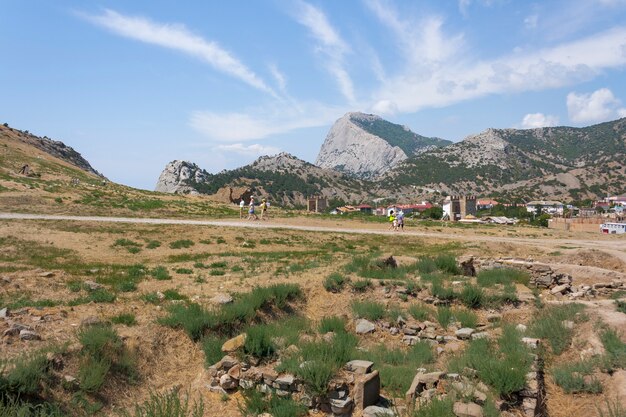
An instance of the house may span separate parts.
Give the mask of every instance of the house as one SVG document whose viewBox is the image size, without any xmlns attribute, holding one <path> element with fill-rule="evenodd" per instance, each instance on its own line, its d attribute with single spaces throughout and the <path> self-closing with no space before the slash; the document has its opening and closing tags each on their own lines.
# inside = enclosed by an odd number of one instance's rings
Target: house
<svg viewBox="0 0 626 417">
<path fill-rule="evenodd" d="M 374 210 L 374 214 L 379 216 L 383 216 L 386 215 L 386 211 L 387 212 L 385 207 L 378 207 Z"/>
<path fill-rule="evenodd" d="M 484 199 L 480 200 L 477 200 L 476 205 L 476 209 L 479 210 L 488 210 L 499 204 L 500 203 L 495 200 L 489 199 Z"/>
<path fill-rule="evenodd" d="M 420 213 L 433 207 L 433 206 L 434 205 L 429 202 L 424 201 L 418 204 L 412 204 L 398 205 L 397 208 L 401 210 L 407 215 L 408 215 L 415 212 Z"/>
<path fill-rule="evenodd" d="M 610 204 L 622 206 L 626 206 L 626 193 L 625 195 L 617 196 L 612 196 L 607 198 L 607 199 Z"/>
<path fill-rule="evenodd" d="M 457 221 L 470 215 L 476 216 L 476 198 L 472 196 L 449 196 L 444 200 L 443 207 L 443 211 L 444 213 L 443 218 L 448 220 Z"/>
<path fill-rule="evenodd" d="M 510 218 L 503 216 L 487 216 L 482 218 L 482 219 L 484 223 L 493 224 L 505 225 L 508 224 L 513 224 L 517 223 L 517 219 Z"/>
<path fill-rule="evenodd" d="M 562 215 L 564 211 L 564 204 L 558 201 L 531 201 L 526 204 L 526 208 L 528 213 L 536 213 L 540 209 L 542 213 L 547 213 L 552 215 L 557 214 Z"/>
<path fill-rule="evenodd" d="M 358 212 L 359 210 L 359 209 L 353 206 L 347 205 L 348 206 L 339 207 L 335 210 L 340 214 L 351 213 Z"/>
<path fill-rule="evenodd" d="M 594 203 L 593 201 L 592 207 L 597 210 L 600 209 L 604 210 L 602 211 L 607 211 L 610 209 L 610 205 L 609 201 L 595 201 Z"/>
<path fill-rule="evenodd" d="M 356 207 L 356 209 L 362 213 L 368 214 L 372 214 L 374 208 L 369 205 L 365 204 L 362 204 Z"/>
<path fill-rule="evenodd" d="M 600 225 L 600 229 L 603 234 L 622 234 L 626 233 L 626 223 L 605 223 Z"/>
</svg>

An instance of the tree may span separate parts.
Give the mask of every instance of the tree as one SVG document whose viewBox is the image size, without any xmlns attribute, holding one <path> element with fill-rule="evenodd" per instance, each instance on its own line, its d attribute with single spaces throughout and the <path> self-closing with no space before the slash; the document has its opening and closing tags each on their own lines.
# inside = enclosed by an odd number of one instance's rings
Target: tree
<svg viewBox="0 0 626 417">
<path fill-rule="evenodd" d="M 8 128 L 9 126 L 9 124 L 5 122 L 3 125 L 4 127 Z"/>
</svg>

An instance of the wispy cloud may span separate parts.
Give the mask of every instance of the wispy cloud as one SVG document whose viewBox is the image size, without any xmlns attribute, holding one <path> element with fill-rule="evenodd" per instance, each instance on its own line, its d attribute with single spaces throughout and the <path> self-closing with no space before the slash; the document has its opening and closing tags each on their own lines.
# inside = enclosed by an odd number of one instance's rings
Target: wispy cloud
<svg viewBox="0 0 626 417">
<path fill-rule="evenodd" d="M 615 97 L 610 89 L 605 88 L 601 88 L 589 94 L 580 94 L 572 92 L 567 95 L 566 102 L 570 120 L 575 123 L 593 123 L 605 121 L 626 116 L 626 108 L 622 107 L 621 101 Z"/>
<path fill-rule="evenodd" d="M 219 145 L 214 148 L 219 151 L 224 151 L 247 156 L 251 156 L 272 155 L 279 153 L 280 149 L 271 146 L 267 146 L 259 144 L 245 145 L 241 143 L 234 143 L 236 144 L 223 145 Z"/>
<path fill-rule="evenodd" d="M 249 109 L 244 112 L 236 112 L 224 113 L 209 111 L 197 111 L 192 113 L 190 120 L 190 125 L 210 139 L 225 142 L 235 142 L 261 139 L 272 135 L 281 134 L 304 128 L 323 126 L 331 123 L 344 113 L 350 110 L 349 106 L 342 107 L 326 105 L 312 102 L 306 103 L 298 103 L 297 108 L 287 102 L 282 102 L 273 106 L 268 106 Z"/>
<path fill-rule="evenodd" d="M 76 13 L 81 17 L 92 23 L 105 28 L 118 35 L 182 52 L 196 57 L 209 64 L 218 70 L 242 81 L 255 88 L 275 96 L 275 92 L 256 74 L 229 52 L 221 47 L 217 42 L 207 40 L 192 33 L 183 24 L 171 24 L 154 22 L 144 17 L 127 16 L 106 8 L 101 15 L 93 15 L 82 13 Z"/>
<path fill-rule="evenodd" d="M 270 64 L 269 67 L 271 73 L 278 85 L 280 91 L 284 94 L 286 94 L 286 89 L 287 83 L 285 75 L 281 72 L 275 64 Z"/>
<path fill-rule="evenodd" d="M 526 129 L 536 128 L 557 126 L 559 123 L 559 117 L 551 115 L 546 115 L 542 113 L 532 113 L 530 114 L 526 114 L 523 119 L 521 124 L 521 128 Z"/>
<path fill-rule="evenodd" d="M 325 56 L 325 64 L 326 68 L 335 79 L 343 96 L 351 103 L 356 102 L 353 82 L 345 66 L 345 55 L 350 52 L 350 48 L 347 43 L 343 40 L 338 31 L 331 25 L 326 16 L 321 10 L 310 4 L 300 0 L 294 14 L 297 21 L 308 29 L 313 37 L 318 42 L 316 49 Z"/>
</svg>

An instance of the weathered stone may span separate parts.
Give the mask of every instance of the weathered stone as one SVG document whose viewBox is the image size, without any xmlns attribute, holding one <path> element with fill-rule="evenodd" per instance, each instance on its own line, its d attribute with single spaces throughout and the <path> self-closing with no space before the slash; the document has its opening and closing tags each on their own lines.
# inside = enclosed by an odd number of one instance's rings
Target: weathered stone
<svg viewBox="0 0 626 417">
<path fill-rule="evenodd" d="M 43 272 L 39 273 L 39 277 L 50 278 L 48 277 L 53 277 L 55 275 L 54 272 L 48 271 Z"/>
<path fill-rule="evenodd" d="M 441 378 L 445 376 L 445 372 L 434 372 L 428 373 L 418 372 L 415 376 L 409 389 L 406 394 L 406 400 L 410 402 L 414 400 L 417 395 L 418 395 L 427 388 L 433 388 Z"/>
<path fill-rule="evenodd" d="M 394 417 L 397 415 L 390 409 L 381 407 L 373 405 L 367 407 L 363 410 L 362 417 Z"/>
<path fill-rule="evenodd" d="M 41 336 L 37 333 L 33 331 L 29 330 L 20 330 L 19 334 L 19 338 L 22 340 L 41 340 Z"/>
<path fill-rule="evenodd" d="M 346 414 L 351 411 L 353 407 L 353 400 L 349 397 L 345 399 L 329 399 L 331 409 L 334 414 Z"/>
<path fill-rule="evenodd" d="M 565 292 L 570 288 L 570 284 L 561 284 L 563 285 L 558 285 L 554 287 L 550 290 L 550 293 L 554 295 L 559 294 L 561 294 Z"/>
<path fill-rule="evenodd" d="M 487 396 L 484 392 L 477 390 L 476 389 L 473 393 L 473 397 L 475 402 L 480 405 L 484 405 L 486 400 L 487 400 Z"/>
<path fill-rule="evenodd" d="M 84 286 L 87 287 L 88 290 L 93 291 L 103 288 L 103 286 L 102 285 L 90 280 L 86 280 L 88 281 L 84 281 Z"/>
<path fill-rule="evenodd" d="M 483 417 L 483 412 L 482 408 L 478 404 L 472 403 L 455 402 L 453 408 L 453 413 L 458 417 Z"/>
<path fill-rule="evenodd" d="M 270 368 L 266 368 L 262 370 L 262 374 L 264 383 L 270 386 L 272 386 L 274 382 L 278 376 L 278 374 L 274 369 Z"/>
<path fill-rule="evenodd" d="M 225 374 L 220 377 L 220 383 L 219 381 L 221 387 L 225 390 L 229 390 L 237 388 L 238 384 L 238 381 L 230 376 L 229 374 Z"/>
<path fill-rule="evenodd" d="M 239 361 L 235 358 L 228 355 L 226 355 L 219 361 L 214 365 L 217 370 L 220 371 L 226 371 L 226 372 L 231 368 L 239 363 Z"/>
<path fill-rule="evenodd" d="M 410 346 L 412 346 L 416 344 L 420 341 L 419 337 L 415 336 L 407 336 L 405 335 L 402 340 L 402 342 Z"/>
<path fill-rule="evenodd" d="M 526 337 L 522 337 L 522 342 L 526 344 L 530 347 L 533 348 L 537 348 L 540 342 L 540 339 Z"/>
<path fill-rule="evenodd" d="M 210 299 L 211 302 L 217 304 L 226 304 L 231 303 L 233 302 L 233 298 L 232 296 L 228 294 L 221 293 L 216 295 Z"/>
<path fill-rule="evenodd" d="M 83 327 L 95 326 L 103 324 L 103 322 L 99 317 L 95 316 L 89 316 L 81 320 L 81 322 L 80 326 Z"/>
<path fill-rule="evenodd" d="M 354 402 L 357 410 L 361 410 L 371 405 L 377 404 L 380 396 L 380 378 L 378 370 L 373 372 L 357 376 L 355 380 L 354 391 Z"/>
<path fill-rule="evenodd" d="M 7 308 L 4 308 L 0 309 L 0 318 L 7 318 L 9 313 Z"/>
<path fill-rule="evenodd" d="M 284 374 L 276 378 L 273 385 L 282 390 L 289 391 L 293 390 L 295 387 L 295 379 L 293 375 L 289 374 Z"/>
<path fill-rule="evenodd" d="M 568 329 L 573 329 L 575 325 L 576 324 L 572 321 L 568 320 L 563 320 L 565 321 L 562 321 L 563 326 Z"/>
<path fill-rule="evenodd" d="M 247 335 L 244 333 L 228 340 L 222 345 L 221 350 L 224 352 L 232 352 L 244 346 L 246 339 Z"/>
<path fill-rule="evenodd" d="M 476 332 L 478 333 L 473 333 L 471 336 L 472 340 L 487 338 L 489 337 L 489 334 L 486 332 Z"/>
<path fill-rule="evenodd" d="M 356 328 L 356 333 L 359 334 L 365 334 L 369 333 L 374 332 L 376 328 L 375 324 L 367 320 L 363 319 L 360 319 L 355 322 Z"/>
<path fill-rule="evenodd" d="M 405 335 L 413 336 L 417 335 L 418 331 L 416 329 L 408 328 L 410 327 L 406 327 L 402 329 L 402 333 Z"/>
<path fill-rule="evenodd" d="M 521 323 L 516 325 L 516 330 L 523 333 L 527 330 L 527 326 Z"/>
<path fill-rule="evenodd" d="M 399 329 L 396 327 L 392 327 L 389 329 L 389 333 L 392 335 L 397 335 L 399 333 Z"/>
<path fill-rule="evenodd" d="M 227 373 L 233 378 L 238 380 L 239 378 L 240 380 L 241 372 L 241 364 L 237 364 L 235 365 L 229 369 Z"/>
<path fill-rule="evenodd" d="M 360 360 L 352 360 L 345 365 L 345 369 L 351 372 L 359 374 L 366 374 L 370 372 L 374 364 L 374 363 L 370 361 Z"/>
<path fill-rule="evenodd" d="M 471 336 L 475 331 L 474 329 L 470 328 L 461 328 L 455 332 L 455 336 L 459 338 L 460 339 L 469 339 Z"/>
<path fill-rule="evenodd" d="M 537 400 L 534 398 L 524 398 L 522 402 L 522 408 L 525 416 L 531 417 L 532 416 L 534 417 L 537 404 Z"/>
</svg>

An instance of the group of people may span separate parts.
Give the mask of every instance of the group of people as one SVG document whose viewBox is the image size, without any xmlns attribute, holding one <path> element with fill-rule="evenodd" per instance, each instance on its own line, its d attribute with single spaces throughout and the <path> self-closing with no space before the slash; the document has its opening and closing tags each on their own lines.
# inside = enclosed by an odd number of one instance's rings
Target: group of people
<svg viewBox="0 0 626 417">
<path fill-rule="evenodd" d="M 255 202 L 254 197 L 251 197 L 248 207 L 248 213 L 247 220 L 259 220 L 259 218 L 256 213 L 255 208 Z M 267 210 L 270 204 L 265 198 L 263 198 L 260 205 L 261 213 L 260 220 L 266 220 L 267 218 Z M 244 217 L 245 202 L 242 197 L 239 204 L 240 208 L 240 218 Z"/>
<path fill-rule="evenodd" d="M 404 231 L 404 212 L 401 210 L 394 212 L 394 210 L 390 210 L 389 215 L 389 219 L 390 225 L 389 229 L 391 229 L 395 231 L 400 231 L 398 230 Z"/>
</svg>

